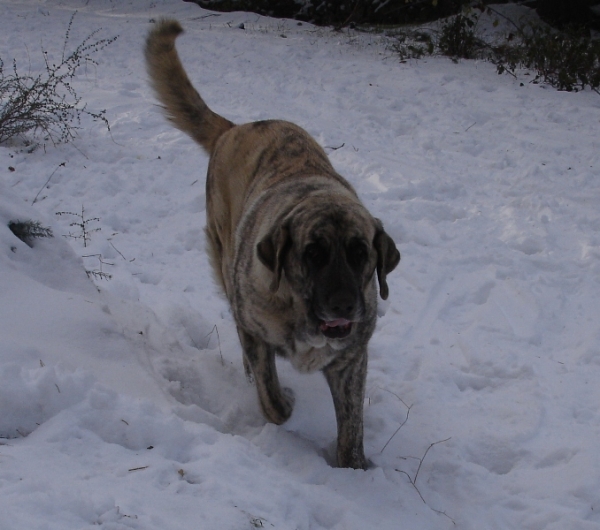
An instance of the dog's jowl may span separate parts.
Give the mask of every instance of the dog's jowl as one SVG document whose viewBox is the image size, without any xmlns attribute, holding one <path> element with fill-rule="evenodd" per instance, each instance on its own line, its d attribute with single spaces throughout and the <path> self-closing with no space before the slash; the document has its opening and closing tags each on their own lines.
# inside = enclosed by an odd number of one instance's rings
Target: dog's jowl
<svg viewBox="0 0 600 530">
<path fill-rule="evenodd" d="M 230 302 L 243 351 L 245 369 L 255 382 L 262 411 L 269 421 L 280 425 L 290 417 L 293 405 L 291 393 L 280 386 L 275 365 L 276 354 L 287 358 L 297 370 L 308 372 L 321 369 L 330 387 L 337 418 L 337 464 L 342 467 L 367 468 L 363 447 L 363 405 L 367 363 L 367 345 L 376 324 L 377 286 L 383 300 L 389 295 L 386 277 L 398 264 L 401 255 L 378 219 L 373 218 L 359 200 L 352 186 L 333 169 L 324 151 L 307 132 L 292 123 L 274 120 L 237 125 L 211 111 L 191 84 L 180 62 L 174 40 L 183 30 L 176 20 L 162 20 L 148 35 L 145 52 L 151 83 L 173 125 L 188 134 L 201 145 L 210 157 L 206 185 L 208 250 L 215 275 Z"/>
</svg>

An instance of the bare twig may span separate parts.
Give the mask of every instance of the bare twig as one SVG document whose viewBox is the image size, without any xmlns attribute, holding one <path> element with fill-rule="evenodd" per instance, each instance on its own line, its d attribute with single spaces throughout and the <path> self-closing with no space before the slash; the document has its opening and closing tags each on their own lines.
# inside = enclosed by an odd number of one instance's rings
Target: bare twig
<svg viewBox="0 0 600 530">
<path fill-rule="evenodd" d="M 449 516 L 444 512 L 436 509 L 428 505 L 416 484 L 417 479 L 423 463 L 429 451 L 436 445 L 449 441 L 451 438 L 449 438 L 435 442 L 431 443 L 425 451 L 421 458 L 415 458 L 420 461 L 415 474 L 412 478 L 409 473 L 403 470 L 395 469 L 396 471 L 405 475 L 408 479 L 410 483 L 416 491 L 423 502 L 425 504 L 433 511 L 448 518 L 454 525 L 456 525 L 455 521 Z"/>
<path fill-rule="evenodd" d="M 210 337 L 212 333 L 216 331 L 220 356 L 221 362 L 221 363 L 224 367 L 225 364 L 221 348 L 220 337 L 217 325 L 215 324 L 212 329 L 206 336 L 208 339 L 206 347 L 208 347 L 208 346 L 210 342 Z"/>
<path fill-rule="evenodd" d="M 88 258 L 93 257 L 97 258 L 100 264 L 99 269 L 93 270 L 87 270 L 85 271 L 88 277 L 88 278 L 103 279 L 108 280 L 112 279 L 112 275 L 103 271 L 103 265 L 115 266 L 115 264 L 103 260 L 102 254 L 91 254 L 89 255 L 83 255 L 82 258 Z"/>
<path fill-rule="evenodd" d="M 58 170 L 61 167 L 65 167 L 66 163 L 67 162 L 63 162 L 57 166 L 48 178 L 47 180 L 42 187 L 38 192 L 32 202 L 32 205 L 36 203 L 39 196 L 43 189 L 47 187 L 50 181 L 54 175 Z"/>
<path fill-rule="evenodd" d="M 407 410 L 405 419 L 399 426 L 396 430 L 387 441 L 380 452 L 381 455 L 391 441 L 405 424 L 407 423 L 409 417 L 410 411 L 413 405 L 408 405 L 396 394 L 385 388 L 376 387 L 383 391 L 385 391 L 393 395 L 405 406 Z"/>
<path fill-rule="evenodd" d="M 128 469 L 129 472 L 139 471 L 140 470 L 144 470 L 150 467 L 148 466 L 143 466 L 139 467 Z"/>
<path fill-rule="evenodd" d="M 521 27 L 510 18 L 504 14 L 488 5 L 487 4 L 486 8 L 489 12 L 493 12 L 496 15 L 503 18 L 513 26 L 514 26 L 519 33 L 522 29 L 522 27 Z"/>
<path fill-rule="evenodd" d="M 109 241 L 109 243 L 114 250 L 126 261 L 127 261 L 124 255 L 115 247 L 113 243 Z"/>
<path fill-rule="evenodd" d="M 449 441 L 451 439 L 449 436 L 449 438 L 439 441 L 431 443 L 420 460 L 415 476 L 413 480 L 413 484 L 417 485 L 416 484 L 417 479 L 422 465 L 428 453 L 433 446 Z"/>
<path fill-rule="evenodd" d="M 334 151 L 343 148 L 345 145 L 345 143 L 340 144 L 342 145 L 336 147 L 330 146 L 325 146 L 325 149 L 330 149 Z"/>
<path fill-rule="evenodd" d="M 82 239 L 83 241 L 84 247 L 87 247 L 91 238 L 91 233 L 96 232 L 101 230 L 102 228 L 88 229 L 88 224 L 91 222 L 99 222 L 100 218 L 95 217 L 86 219 L 85 214 L 84 206 L 82 205 L 81 213 L 67 212 L 68 211 L 56 212 L 56 215 L 60 216 L 65 215 L 71 215 L 81 220 L 79 221 L 74 221 L 68 226 L 77 227 L 81 230 L 81 234 L 69 234 L 65 236 L 75 239 Z"/>
</svg>

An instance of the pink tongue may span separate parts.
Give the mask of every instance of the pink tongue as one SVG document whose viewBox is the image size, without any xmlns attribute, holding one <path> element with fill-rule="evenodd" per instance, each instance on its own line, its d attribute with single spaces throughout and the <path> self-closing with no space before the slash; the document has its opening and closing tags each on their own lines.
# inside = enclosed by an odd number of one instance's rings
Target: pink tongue
<svg viewBox="0 0 600 530">
<path fill-rule="evenodd" d="M 330 328 L 347 326 L 350 322 L 349 320 L 343 319 L 339 318 L 341 319 L 336 319 L 331 321 L 323 322 L 322 326 Z"/>
</svg>

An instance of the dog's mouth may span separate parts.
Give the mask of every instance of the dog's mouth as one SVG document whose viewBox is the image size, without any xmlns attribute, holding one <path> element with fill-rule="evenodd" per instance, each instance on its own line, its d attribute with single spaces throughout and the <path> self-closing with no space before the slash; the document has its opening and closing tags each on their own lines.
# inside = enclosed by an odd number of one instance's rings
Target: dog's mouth
<svg viewBox="0 0 600 530">
<path fill-rule="evenodd" d="M 342 318 L 329 321 L 321 321 L 319 328 L 322 333 L 325 337 L 334 339 L 339 338 L 345 338 L 351 333 L 352 329 L 352 322 L 345 319 Z"/>
</svg>

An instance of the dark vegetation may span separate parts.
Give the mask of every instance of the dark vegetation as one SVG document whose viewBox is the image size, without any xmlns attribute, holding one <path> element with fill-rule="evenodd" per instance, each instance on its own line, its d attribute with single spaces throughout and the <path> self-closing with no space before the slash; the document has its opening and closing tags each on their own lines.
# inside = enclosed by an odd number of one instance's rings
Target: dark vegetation
<svg viewBox="0 0 600 530">
<path fill-rule="evenodd" d="M 564 25 L 560 30 L 541 22 L 516 22 L 505 18 L 510 24 L 511 29 L 502 43 L 491 44 L 478 37 L 477 28 L 479 17 L 484 13 L 498 19 L 503 16 L 492 8 L 480 4 L 475 8 L 466 10 L 448 19 L 442 23 L 438 32 L 428 33 L 420 40 L 427 43 L 427 48 L 406 44 L 407 39 L 405 35 L 396 48 L 402 59 L 419 58 L 427 54 L 439 53 L 450 57 L 454 60 L 478 58 L 488 60 L 495 64 L 499 74 L 508 73 L 514 76 L 522 69 L 535 73 L 531 82 L 538 83 L 543 82 L 563 91 L 577 91 L 588 87 L 597 92 L 600 90 L 600 40 L 592 37 L 588 28 L 583 25 L 572 24 Z"/>
<path fill-rule="evenodd" d="M 206 8 L 221 11 L 242 10 L 269 16 L 291 18 L 340 29 L 349 26 L 361 31 L 386 31 L 395 38 L 394 48 L 401 60 L 418 59 L 431 54 L 445 55 L 456 61 L 463 59 L 485 59 L 495 64 L 499 74 L 507 73 L 516 77 L 522 69 L 533 73 L 532 82 L 548 84 L 560 90 L 577 91 L 588 87 L 596 91 L 600 90 L 600 38 L 594 38 L 594 30 L 600 30 L 600 0 L 522 0 L 515 3 L 534 9 L 538 14 L 537 22 L 511 21 L 493 6 L 505 0 L 410 0 L 188 0 Z M 488 43 L 478 36 L 478 22 L 483 13 L 509 23 L 510 29 L 501 43 Z M 437 29 L 426 28 L 423 24 L 438 20 Z"/>
<path fill-rule="evenodd" d="M 423 23 L 457 14 L 464 8 L 473 3 L 466 0 L 186 0 L 197 4 L 204 8 L 219 11 L 248 11 L 274 17 L 295 19 L 321 25 L 340 27 L 351 25 L 390 25 Z M 543 20 L 560 29 L 572 25 L 600 28 L 600 18 L 590 8 L 599 4 L 598 0 L 520 0 L 519 3 L 535 9 Z M 494 4 L 505 3 L 507 0 L 492 0 Z"/>
<path fill-rule="evenodd" d="M 33 242 L 35 239 L 53 237 L 53 234 L 51 228 L 45 227 L 38 221 L 27 220 L 23 221 L 19 220 L 9 222 L 8 226 L 12 233 L 19 239 L 31 247 L 33 246 Z"/>
<path fill-rule="evenodd" d="M 295 0 L 190 0 L 204 8 L 219 11 L 246 11 L 255 12 L 263 15 L 284 18 L 290 18 L 322 25 L 341 27 L 358 24 L 400 24 L 429 21 L 456 13 L 460 8 L 463 0 L 406 0 L 306 0 L 299 2 Z"/>
</svg>

